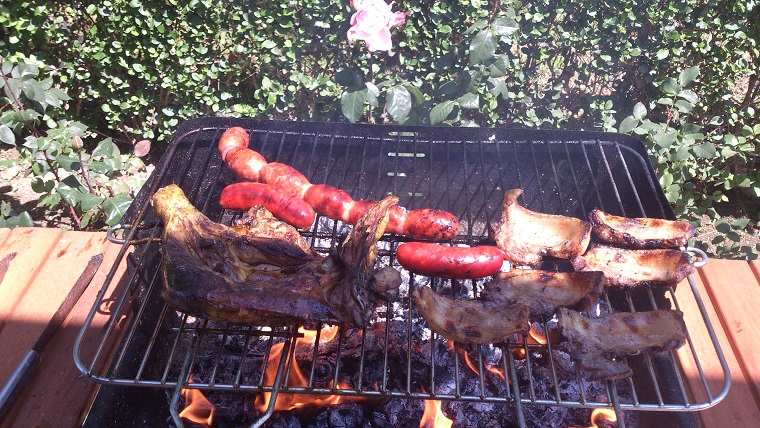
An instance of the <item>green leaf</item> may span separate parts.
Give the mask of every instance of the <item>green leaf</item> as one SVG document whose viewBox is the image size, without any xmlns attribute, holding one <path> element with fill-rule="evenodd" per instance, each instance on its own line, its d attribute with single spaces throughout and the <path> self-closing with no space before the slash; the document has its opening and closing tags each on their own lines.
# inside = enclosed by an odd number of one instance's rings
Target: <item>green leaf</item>
<svg viewBox="0 0 760 428">
<path fill-rule="evenodd" d="M 65 202 L 72 206 L 76 206 L 79 201 L 82 194 L 78 189 L 72 187 L 65 183 L 60 183 L 57 188 L 56 191 L 61 197 Z"/>
<path fill-rule="evenodd" d="M 1 141 L 6 144 L 15 145 L 15 135 L 11 129 L 6 125 L 0 125 L 0 141 Z"/>
<path fill-rule="evenodd" d="M 484 19 L 481 19 L 472 24 L 465 32 L 464 35 L 468 35 L 474 32 L 486 27 L 488 25 L 488 21 Z"/>
<path fill-rule="evenodd" d="M 400 122 L 408 116 L 412 108 L 411 93 L 402 85 L 397 85 L 388 89 L 386 96 L 386 110 L 396 122 Z"/>
<path fill-rule="evenodd" d="M 56 160 L 60 166 L 64 169 L 68 171 L 78 171 L 81 167 L 78 157 L 74 156 L 66 155 L 56 156 Z"/>
<path fill-rule="evenodd" d="M 686 87 L 690 85 L 699 75 L 700 69 L 699 71 L 699 66 L 693 66 L 682 71 L 679 76 L 679 83 L 682 87 Z"/>
<path fill-rule="evenodd" d="M 506 55 L 498 55 L 487 61 L 486 63 L 490 77 L 495 78 L 502 77 L 506 75 L 508 70 L 508 60 Z"/>
<path fill-rule="evenodd" d="M 106 214 L 106 218 L 105 223 L 110 226 L 118 224 L 124 214 L 131 204 L 133 199 L 129 195 L 122 194 L 106 199 L 103 203 L 103 207 Z"/>
<path fill-rule="evenodd" d="M 675 155 L 674 160 L 678 162 L 681 162 L 691 158 L 691 153 L 690 155 L 689 147 L 685 146 L 680 146 L 676 152 Z"/>
<path fill-rule="evenodd" d="M 639 102 L 634 106 L 633 111 L 633 117 L 637 119 L 642 120 L 646 117 L 647 111 L 647 110 L 643 103 Z"/>
<path fill-rule="evenodd" d="M 672 130 L 666 132 L 660 132 L 654 135 L 653 139 L 655 143 L 664 148 L 670 147 L 677 139 L 677 132 Z"/>
<path fill-rule="evenodd" d="M 746 228 L 748 226 L 749 222 L 749 218 L 741 218 L 734 220 L 731 225 L 731 227 L 735 230 L 742 230 Z"/>
<path fill-rule="evenodd" d="M 470 65 L 476 65 L 484 62 L 492 58 L 496 51 L 496 46 L 497 40 L 493 33 L 488 29 L 484 29 L 477 34 L 471 41 L 469 49 L 469 61 Z"/>
<path fill-rule="evenodd" d="M 679 93 L 681 88 L 676 80 L 672 78 L 667 78 L 662 82 L 661 88 L 666 94 L 671 95 L 675 95 Z"/>
<path fill-rule="evenodd" d="M 501 94 L 507 94 L 508 88 L 503 78 L 488 78 L 487 81 L 487 86 L 489 93 L 495 97 Z"/>
<path fill-rule="evenodd" d="M 362 79 L 360 75 L 353 71 L 348 69 L 344 69 L 339 71 L 336 75 L 336 83 L 343 86 L 348 87 L 358 86 L 362 84 Z"/>
<path fill-rule="evenodd" d="M 82 211 L 86 212 L 96 207 L 101 205 L 105 199 L 101 197 L 88 192 L 81 194 L 79 200 Z"/>
<path fill-rule="evenodd" d="M 118 147 L 114 144 L 111 138 L 107 138 L 102 140 L 93 151 L 92 154 L 93 157 L 112 158 L 120 154 Z"/>
<path fill-rule="evenodd" d="M 432 108 L 430 112 L 430 121 L 432 125 L 438 124 L 444 122 L 455 108 L 456 102 L 449 100 L 439 104 Z"/>
<path fill-rule="evenodd" d="M 692 104 L 697 104 L 699 100 L 699 98 L 696 93 L 695 94 L 692 90 L 686 89 L 678 93 L 678 97 L 682 98 Z"/>
<path fill-rule="evenodd" d="M 725 234 L 729 232 L 730 232 L 731 228 L 728 222 L 722 219 L 715 222 L 714 226 L 718 232 Z"/>
<path fill-rule="evenodd" d="M 341 99 L 341 106 L 343 115 L 352 123 L 356 123 L 364 112 L 365 108 L 365 104 L 367 101 L 367 95 L 366 88 L 362 87 L 357 88 L 350 88 L 343 92 Z"/>
<path fill-rule="evenodd" d="M 630 133 L 639 123 L 639 119 L 633 116 L 628 116 L 622 120 L 619 127 L 618 132 L 625 134 Z"/>
<path fill-rule="evenodd" d="M 681 99 L 675 101 L 675 106 L 679 111 L 683 113 L 687 113 L 691 112 L 693 108 L 693 104 Z"/>
<path fill-rule="evenodd" d="M 700 145 L 694 147 L 693 151 L 697 157 L 705 159 L 711 159 L 715 157 L 717 152 L 715 147 L 711 142 L 707 142 Z"/>
<path fill-rule="evenodd" d="M 476 93 L 468 92 L 457 99 L 457 101 L 462 109 L 480 109 L 480 96 Z"/>
<path fill-rule="evenodd" d="M 497 18 L 492 22 L 492 27 L 496 34 L 503 36 L 509 36 L 515 33 L 519 28 L 519 26 L 515 19 L 511 17 L 503 17 Z"/>
</svg>

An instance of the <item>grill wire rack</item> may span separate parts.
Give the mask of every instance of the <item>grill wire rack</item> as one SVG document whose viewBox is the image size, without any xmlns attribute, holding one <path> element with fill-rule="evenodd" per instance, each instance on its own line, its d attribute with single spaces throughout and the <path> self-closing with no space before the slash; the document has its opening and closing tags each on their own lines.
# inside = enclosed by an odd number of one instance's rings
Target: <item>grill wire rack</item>
<svg viewBox="0 0 760 428">
<path fill-rule="evenodd" d="M 246 119 L 200 118 L 183 123 L 150 178 L 125 215 L 121 232 L 108 231 L 112 239 L 124 244 L 74 345 L 74 360 L 83 374 L 100 384 L 173 390 L 171 413 L 178 426 L 183 426 L 177 411 L 182 389 L 272 394 L 268 407 L 254 426 L 258 426 L 272 415 L 278 393 L 377 398 L 429 399 L 510 404 L 514 408 L 519 426 L 526 426 L 523 408 L 527 405 L 614 409 L 620 426 L 625 427 L 624 410 L 690 412 L 709 408 L 724 398 L 730 386 L 730 373 L 695 283 L 689 275 L 688 283 L 714 348 L 714 355 L 699 355 L 690 335 L 680 357 L 692 358 L 700 374 L 703 391 L 690 391 L 681 373 L 677 352 L 647 353 L 626 357 L 635 374 L 629 379 L 603 382 L 604 397 L 586 395 L 588 382 L 580 372 L 574 374 L 578 395 L 560 391 L 554 343 L 536 344 L 521 336 L 507 343 L 467 347 L 478 373 L 462 368 L 458 343 L 452 353 L 453 368 L 441 369 L 434 348 L 442 342 L 434 333 L 421 337 L 415 326 L 423 322 L 409 296 L 408 288 L 427 284 L 439 291 L 464 290 L 472 297 L 482 289 L 483 280 L 453 281 L 408 274 L 395 262 L 395 248 L 406 238 L 385 234 L 380 243 L 379 263 L 396 266 L 405 278 L 400 299 L 380 307 L 372 331 L 341 327 L 332 351 L 337 356 L 327 384 L 314 375 L 324 348 L 317 335 L 310 360 L 297 360 L 307 374 L 307 386 L 287 386 L 294 369 L 299 326 L 274 328 L 243 326 L 192 318 L 168 307 L 161 297 L 162 282 L 161 225 L 148 200 L 158 188 L 173 183 L 181 186 L 192 203 L 214 221 L 229 224 L 241 215 L 218 207 L 220 190 L 236 180 L 222 163 L 215 146 L 222 132 L 231 126 L 243 126 L 251 136 L 251 146 L 269 160 L 291 164 L 315 183 L 327 183 L 346 190 L 354 199 L 380 199 L 389 193 L 400 197 L 399 205 L 412 209 L 429 207 L 453 212 L 460 220 L 460 232 L 450 244 L 489 245 L 488 230 L 499 221 L 504 190 L 524 188 L 521 204 L 535 211 L 586 218 L 593 208 L 628 217 L 675 218 L 657 181 L 642 144 L 629 136 L 608 133 L 472 128 L 467 129 L 287 122 Z M 681 309 L 673 287 L 608 293 L 587 313 Z M 301 233 L 316 250 L 326 254 L 340 243 L 350 227 L 319 216 L 313 227 Z M 718 358 L 725 376 L 721 390 L 711 389 L 699 362 L 705 358 Z M 342 359 L 349 335 L 361 337 L 357 372 L 346 373 Z M 272 344 L 283 343 L 273 381 L 265 376 Z M 391 327 L 401 326 L 403 355 L 390 355 Z M 368 356 L 368 337 L 377 332 L 382 346 L 378 358 Z M 120 263 L 127 263 L 126 286 L 117 289 L 112 282 Z M 548 379 L 536 379 L 539 355 L 548 355 Z M 548 259 L 540 268 L 566 270 L 566 262 Z M 464 376 L 477 376 L 477 391 L 463 390 Z M 440 391 L 441 375 L 453 373 L 454 386 Z M 502 385 L 495 389 L 488 368 L 502 372 Z M 111 314 L 104 325 L 92 324 L 96 312 Z M 233 376 L 222 377 L 220 366 L 234 366 Z M 538 391 L 536 383 L 549 382 L 548 393 Z M 420 359 L 427 360 L 426 371 L 416 369 Z M 258 343 L 264 351 L 252 352 L 251 346 Z M 698 252 L 698 263 L 706 261 L 705 253 Z M 349 377 L 352 385 L 339 383 Z"/>
</svg>

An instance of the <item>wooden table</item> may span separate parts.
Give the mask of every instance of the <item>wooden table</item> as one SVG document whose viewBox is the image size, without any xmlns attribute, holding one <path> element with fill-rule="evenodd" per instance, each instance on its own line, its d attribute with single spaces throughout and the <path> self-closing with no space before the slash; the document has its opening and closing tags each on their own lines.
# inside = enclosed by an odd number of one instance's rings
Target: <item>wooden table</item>
<svg viewBox="0 0 760 428">
<path fill-rule="evenodd" d="M 73 360 L 73 343 L 103 284 L 108 272 L 116 260 L 121 246 L 106 241 L 105 233 L 62 231 L 58 229 L 36 228 L 0 229 L 0 275 L 5 271 L 0 284 L 0 384 L 4 384 L 19 362 L 40 338 L 50 338 L 40 355 L 40 363 L 2 423 L 1 427 L 72 427 L 80 425 L 98 389 L 97 385 L 81 375 Z M 731 261 L 712 259 L 692 277 L 700 293 L 731 372 L 732 385 L 725 399 L 712 408 L 697 413 L 704 427 L 745 427 L 760 426 L 760 262 Z M 684 282 L 677 287 L 676 294 L 700 358 L 701 367 L 712 391 L 719 391 L 723 381 L 723 372 L 713 348 L 688 284 Z M 681 360 L 686 383 L 696 400 L 703 400 L 698 370 L 686 355 Z M 89 281 L 81 275 L 100 253 L 103 258 Z M 111 284 L 113 291 L 126 285 L 120 279 L 125 269 L 122 262 Z M 108 316 L 97 314 L 93 326 L 103 325 Z M 703 358 L 699 348 L 707 349 L 704 355 L 711 358 Z"/>
</svg>

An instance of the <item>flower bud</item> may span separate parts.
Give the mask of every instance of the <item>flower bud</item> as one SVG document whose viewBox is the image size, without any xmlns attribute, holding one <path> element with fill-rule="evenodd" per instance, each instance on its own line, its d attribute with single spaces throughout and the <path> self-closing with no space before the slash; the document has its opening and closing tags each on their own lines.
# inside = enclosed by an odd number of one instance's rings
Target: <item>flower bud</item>
<svg viewBox="0 0 760 428">
<path fill-rule="evenodd" d="M 76 150 L 79 150 L 83 148 L 84 144 L 82 139 L 80 136 L 76 135 L 77 136 L 74 136 L 71 142 L 71 147 Z"/>
</svg>

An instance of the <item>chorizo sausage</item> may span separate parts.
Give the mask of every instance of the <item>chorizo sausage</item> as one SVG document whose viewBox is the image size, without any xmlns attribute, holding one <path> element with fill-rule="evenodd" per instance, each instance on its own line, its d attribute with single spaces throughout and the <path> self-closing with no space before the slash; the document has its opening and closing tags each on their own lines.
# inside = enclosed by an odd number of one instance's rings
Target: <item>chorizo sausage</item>
<svg viewBox="0 0 760 428">
<path fill-rule="evenodd" d="M 458 247 L 448 246 L 434 243 L 416 242 L 405 242 L 398 246 L 396 257 L 401 266 L 414 273 L 450 279 L 474 279 L 493 275 L 500 270 L 504 260 L 504 253 L 496 247 L 492 246 Z"/>
<path fill-rule="evenodd" d="M 262 205 L 277 218 L 301 229 L 308 229 L 315 220 L 315 213 L 311 206 L 302 199 L 274 186 L 266 184 L 249 182 L 240 182 L 229 185 L 223 189 L 220 198 L 220 204 L 223 208 L 237 210 L 246 211 L 255 205 Z"/>
<path fill-rule="evenodd" d="M 332 219 L 354 224 L 375 203 L 371 201 L 355 201 L 343 190 L 324 184 L 313 184 L 301 173 L 291 166 L 276 162 L 268 163 L 262 155 L 248 147 L 250 135 L 241 127 L 231 127 L 223 133 L 218 144 L 218 150 L 223 160 L 234 174 L 244 180 L 273 185 L 305 200 L 315 211 Z M 445 211 L 425 209 L 406 212 L 402 209 L 394 206 L 391 210 L 387 231 L 413 238 L 443 240 L 450 239 L 458 233 L 459 223 L 454 215 Z"/>
</svg>

